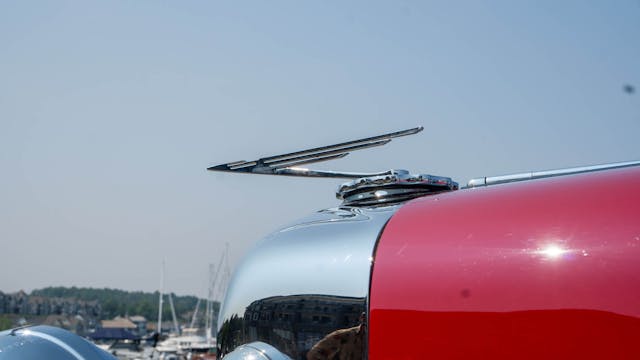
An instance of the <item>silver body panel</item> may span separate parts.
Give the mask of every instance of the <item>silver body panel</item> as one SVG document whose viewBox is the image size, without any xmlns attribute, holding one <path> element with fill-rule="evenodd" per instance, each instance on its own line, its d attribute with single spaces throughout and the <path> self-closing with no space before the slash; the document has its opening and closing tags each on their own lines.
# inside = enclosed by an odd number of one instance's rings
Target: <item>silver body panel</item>
<svg viewBox="0 0 640 360">
<path fill-rule="evenodd" d="M 15 329 L 0 332 L 0 360 L 11 360 L 15 359 L 26 360 L 40 360 L 44 359 L 53 360 L 117 360 L 113 356 L 86 340 L 68 331 L 54 327 L 41 325 Z"/>
<path fill-rule="evenodd" d="M 304 359 L 309 349 L 326 335 L 336 330 L 359 325 L 361 313 L 366 312 L 366 301 L 368 294 L 372 256 L 377 239 L 385 224 L 400 206 L 388 206 L 376 208 L 362 208 L 346 207 L 320 211 L 264 238 L 248 253 L 235 271 L 221 309 L 218 325 L 218 340 L 219 354 L 224 355 L 243 345 L 258 341 L 267 343 L 293 359 Z"/>
</svg>

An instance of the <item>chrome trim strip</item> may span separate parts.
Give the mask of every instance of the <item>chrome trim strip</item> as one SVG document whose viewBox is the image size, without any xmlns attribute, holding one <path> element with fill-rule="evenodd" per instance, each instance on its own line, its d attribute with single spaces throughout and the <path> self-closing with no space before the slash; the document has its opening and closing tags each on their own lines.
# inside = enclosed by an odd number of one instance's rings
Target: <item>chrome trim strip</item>
<svg viewBox="0 0 640 360">
<path fill-rule="evenodd" d="M 387 139 L 404 136 L 415 134 L 423 130 L 423 126 L 409 129 L 380 135 L 346 142 L 304 150 L 290 153 L 263 158 L 263 160 L 267 161 L 275 159 L 296 156 L 309 153 L 315 153 L 332 149 L 343 148 L 352 145 L 363 143 L 368 143 L 377 141 Z"/>
<path fill-rule="evenodd" d="M 282 169 L 286 169 L 291 167 L 295 167 L 301 165 L 327 161 L 342 158 L 349 154 L 347 153 L 342 153 L 340 154 L 329 155 L 314 157 L 313 159 L 309 159 L 301 161 L 296 161 L 285 163 L 281 165 L 277 165 L 273 166 L 269 165 L 269 172 L 274 174 L 278 174 L 278 170 Z"/>
<path fill-rule="evenodd" d="M 636 166 L 640 166 L 640 161 L 627 161 L 629 162 L 624 162 L 587 166 L 550 170 L 496 176 L 475 178 L 468 181 L 467 187 L 470 188 L 482 186 L 487 186 L 512 182 L 524 181 L 543 178 L 569 175 L 592 172 Z"/>
<path fill-rule="evenodd" d="M 264 160 L 264 162 L 270 166 L 274 166 L 276 165 L 280 167 L 284 165 L 286 167 L 288 163 L 301 163 L 299 164 L 306 163 L 301 161 L 302 160 L 312 159 L 317 157 L 322 158 L 328 155 L 340 154 L 344 156 L 350 151 L 351 151 L 369 148 L 371 147 L 382 146 L 390 142 L 392 139 L 387 139 L 385 140 L 381 140 L 374 142 L 361 144 L 343 148 L 334 150 L 330 150 L 317 153 L 298 156 L 290 157 L 277 158 L 272 160 Z"/>
<path fill-rule="evenodd" d="M 346 178 L 357 179 L 365 177 L 391 175 L 395 170 L 391 170 L 377 173 L 366 173 L 368 174 L 361 173 L 339 172 L 331 171 L 311 170 L 311 169 L 292 167 L 288 167 L 286 168 L 276 169 L 274 173 L 277 175 L 296 176 L 314 177 L 333 178 Z M 345 155 L 340 156 L 344 157 Z"/>
</svg>

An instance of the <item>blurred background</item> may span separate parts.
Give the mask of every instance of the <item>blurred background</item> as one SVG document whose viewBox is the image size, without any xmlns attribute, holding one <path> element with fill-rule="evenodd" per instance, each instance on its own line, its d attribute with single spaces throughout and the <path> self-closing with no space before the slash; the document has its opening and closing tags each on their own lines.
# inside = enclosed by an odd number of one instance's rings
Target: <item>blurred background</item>
<svg viewBox="0 0 640 360">
<path fill-rule="evenodd" d="M 270 232 L 313 211 L 340 204 L 334 193 L 341 180 L 239 175 L 207 172 L 206 167 L 237 160 L 247 160 L 424 125 L 420 135 L 396 139 L 385 147 L 354 153 L 342 160 L 315 166 L 324 170 L 375 171 L 397 168 L 451 177 L 463 184 L 472 177 L 640 159 L 640 97 L 640 2 L 633 0 L 612 1 L 455 1 L 326 1 L 320 2 L 264 1 L 3 1 L 0 6 L 0 288 L 4 293 L 53 286 L 103 287 L 154 292 L 160 288 L 161 262 L 165 259 L 165 290 L 184 295 L 207 296 L 209 264 L 218 262 L 228 242 L 230 268 L 253 243 Z"/>
</svg>

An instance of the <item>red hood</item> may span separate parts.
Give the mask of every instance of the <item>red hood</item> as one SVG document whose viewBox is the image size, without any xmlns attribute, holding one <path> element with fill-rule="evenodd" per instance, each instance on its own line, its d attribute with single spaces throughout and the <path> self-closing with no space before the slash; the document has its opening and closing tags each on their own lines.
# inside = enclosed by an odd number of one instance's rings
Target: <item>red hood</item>
<svg viewBox="0 0 640 360">
<path fill-rule="evenodd" d="M 403 207 L 389 220 L 377 246 L 370 293 L 370 359 L 388 358 L 389 342 L 399 341 L 404 350 L 394 350 L 393 358 L 410 358 L 417 347 L 421 350 L 419 358 L 429 358 L 428 354 L 455 358 L 455 349 L 464 348 L 482 357 L 547 356 L 570 351 L 565 348 L 579 337 L 583 352 L 590 354 L 615 346 L 620 351 L 626 351 L 626 345 L 638 352 L 637 346 L 620 342 L 640 341 L 640 167 L 463 190 L 416 199 Z M 536 352 L 519 352 L 540 340 Z M 515 339 L 508 334 L 528 334 L 525 341 Z M 419 342 L 414 347 L 406 342 Z"/>
</svg>

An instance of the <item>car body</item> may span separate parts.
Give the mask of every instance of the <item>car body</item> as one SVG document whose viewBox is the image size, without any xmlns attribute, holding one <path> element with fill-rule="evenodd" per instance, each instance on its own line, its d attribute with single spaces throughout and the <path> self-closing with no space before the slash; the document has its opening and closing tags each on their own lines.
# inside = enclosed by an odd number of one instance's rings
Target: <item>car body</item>
<svg viewBox="0 0 640 360">
<path fill-rule="evenodd" d="M 321 211 L 281 228 L 257 243 L 236 269 L 223 302 L 218 325 L 218 353 L 225 359 L 353 359 L 572 358 L 640 358 L 640 249 L 640 163 L 635 162 L 472 180 L 466 188 L 458 189 L 457 184 L 396 201 L 369 201 L 350 203 Z M 391 186 L 394 191 L 401 189 L 402 180 Z M 375 199 L 376 189 L 366 192 Z"/>
<path fill-rule="evenodd" d="M 465 190 L 413 200 L 396 212 L 381 234 L 374 260 L 369 301 L 369 359 L 442 358 L 466 358 L 471 354 L 478 358 L 640 358 L 640 326 L 640 167 L 636 167 Z M 420 344 L 416 348 L 389 344 Z"/>
<path fill-rule="evenodd" d="M 116 358 L 87 340 L 81 337 L 63 329 L 55 327 L 43 325 L 36 326 L 28 326 L 0 332 L 0 360 L 12 360 L 16 359 L 25 360 L 39 360 L 43 359 L 58 360 L 116 360 Z"/>
</svg>

